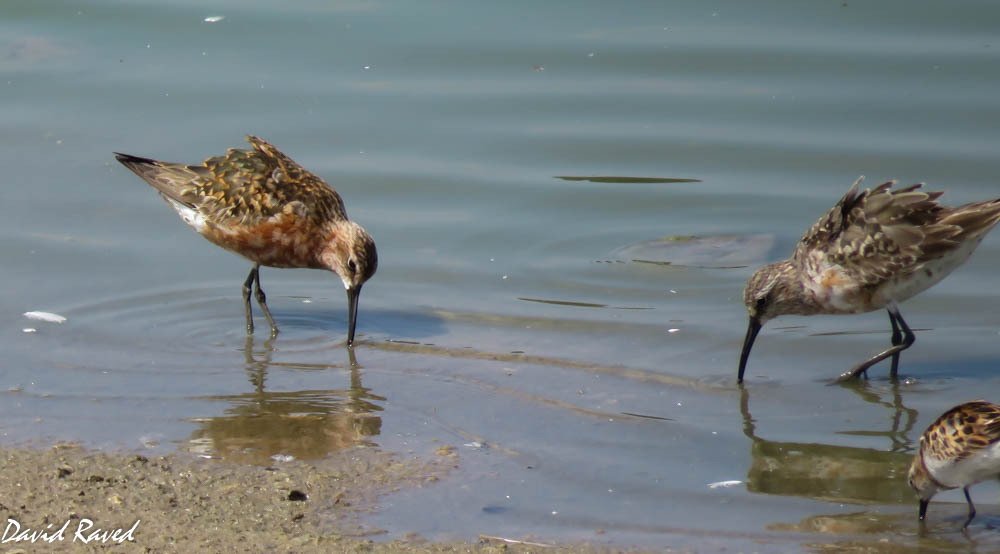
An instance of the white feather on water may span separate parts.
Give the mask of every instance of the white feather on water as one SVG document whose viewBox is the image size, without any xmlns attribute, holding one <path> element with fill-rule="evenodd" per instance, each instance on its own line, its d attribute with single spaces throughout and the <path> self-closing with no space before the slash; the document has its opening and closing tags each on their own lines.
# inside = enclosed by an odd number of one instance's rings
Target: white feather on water
<svg viewBox="0 0 1000 554">
<path fill-rule="evenodd" d="M 743 482 L 739 480 L 728 480 L 724 481 L 714 482 L 708 484 L 708 487 L 713 489 L 718 488 L 730 487 L 739 485 Z"/>
<path fill-rule="evenodd" d="M 39 311 L 30 311 L 22 314 L 29 319 L 49 322 L 58 323 L 66 322 L 67 318 L 61 315 L 49 312 Z"/>
</svg>

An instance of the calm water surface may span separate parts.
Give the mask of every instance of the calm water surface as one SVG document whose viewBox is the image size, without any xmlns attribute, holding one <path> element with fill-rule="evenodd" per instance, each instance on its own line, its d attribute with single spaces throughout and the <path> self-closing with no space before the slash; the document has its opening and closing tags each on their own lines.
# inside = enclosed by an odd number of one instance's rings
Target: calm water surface
<svg viewBox="0 0 1000 554">
<path fill-rule="evenodd" d="M 1000 547 L 997 486 L 985 483 L 973 491 L 980 510 L 969 541 L 957 533 L 966 509 L 960 492 L 941 494 L 930 507 L 931 537 L 917 537 L 915 500 L 905 483 L 905 469 L 923 427 L 950 405 L 973 398 L 1000 400 L 1000 298 L 994 285 L 1000 264 L 1000 235 L 988 238 L 968 264 L 902 309 L 919 340 L 903 357 L 904 383 L 890 383 L 880 365 L 860 387 L 827 386 L 828 379 L 888 345 L 886 316 L 783 318 L 765 328 L 751 357 L 745 391 L 735 388 L 736 362 L 746 323 L 739 292 L 755 266 L 787 256 L 800 234 L 863 173 L 871 186 L 889 178 L 947 188 L 949 203 L 999 196 L 1000 7 L 991 2 L 727 2 L 539 3 L 177 1 L 173 2 L 7 0 L 0 9 L 0 137 L 5 165 L 0 205 L 1 433 L 6 442 L 73 440 L 101 448 L 176 449 L 266 465 L 278 454 L 313 460 L 358 444 L 429 457 L 443 444 L 455 447 L 459 467 L 447 481 L 390 497 L 372 523 L 397 538 L 411 532 L 437 539 L 475 540 L 479 534 L 608 544 L 771 551 L 886 545 L 989 551 Z M 239 146 L 247 132 L 262 136 L 336 186 L 350 212 L 377 240 L 381 267 L 362 295 L 356 349 L 345 350 L 346 302 L 337 277 L 320 271 L 263 269 L 262 280 L 282 332 L 276 340 L 244 336 L 240 287 L 250 264 L 209 244 L 183 225 L 150 188 L 113 160 L 112 150 L 190 164 Z M 65 323 L 34 322 L 20 315 L 32 309 L 61 313 Z"/>
</svg>

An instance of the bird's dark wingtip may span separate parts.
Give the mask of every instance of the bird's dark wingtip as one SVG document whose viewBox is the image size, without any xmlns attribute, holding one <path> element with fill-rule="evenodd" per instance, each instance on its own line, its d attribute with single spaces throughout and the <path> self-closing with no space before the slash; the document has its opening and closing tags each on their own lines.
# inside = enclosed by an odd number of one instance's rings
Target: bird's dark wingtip
<svg viewBox="0 0 1000 554">
<path fill-rule="evenodd" d="M 113 152 L 117 161 L 126 165 L 131 164 L 153 164 L 157 162 L 152 159 L 117 152 Z"/>
</svg>

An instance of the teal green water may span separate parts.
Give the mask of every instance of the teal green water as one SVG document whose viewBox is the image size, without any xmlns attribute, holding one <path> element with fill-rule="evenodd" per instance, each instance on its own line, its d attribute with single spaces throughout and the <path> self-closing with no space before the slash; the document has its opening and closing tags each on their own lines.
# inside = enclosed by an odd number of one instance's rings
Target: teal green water
<svg viewBox="0 0 1000 554">
<path fill-rule="evenodd" d="M 7 442 L 74 440 L 99 448 L 176 449 L 253 463 L 279 463 L 272 455 L 314 459 L 357 445 L 429 457 L 443 444 L 456 447 L 459 468 L 440 484 L 390 497 L 369 524 L 403 535 L 475 540 L 479 534 L 629 546 L 775 551 L 885 545 L 992 551 L 1000 544 L 987 527 L 1000 524 L 996 484 L 973 488 L 979 511 L 970 544 L 955 532 L 965 516 L 961 493 L 942 493 L 931 506 L 931 538 L 917 538 L 916 503 L 902 476 L 921 430 L 943 410 L 971 397 L 1000 401 L 1000 295 L 995 294 L 1000 238 L 991 235 L 963 268 L 901 309 L 919 338 L 902 359 L 903 384 L 889 383 L 883 366 L 861 387 L 827 387 L 827 380 L 888 345 L 886 314 L 782 319 L 767 325 L 754 348 L 744 392 L 735 387 L 736 361 L 747 323 L 739 292 L 755 266 L 787 256 L 800 234 L 863 173 L 871 186 L 892 178 L 946 189 L 949 204 L 1000 196 L 996 150 L 1000 140 L 1000 8 L 990 2 L 727 2 L 539 3 L 174 1 L 169 3 L 8 0 L 0 9 L 0 134 L 5 170 L 0 195 L 1 325 L 0 432 Z M 245 340 L 240 287 L 250 264 L 198 238 L 146 185 L 112 159 L 112 150 L 190 164 L 243 144 L 245 133 L 262 136 L 334 185 L 379 246 L 379 271 L 363 291 L 354 360 L 345 348 L 346 302 L 338 278 L 320 271 L 263 269 L 261 278 L 282 334 Z M 65 323 L 36 322 L 20 315 L 34 309 L 62 314 Z"/>
</svg>

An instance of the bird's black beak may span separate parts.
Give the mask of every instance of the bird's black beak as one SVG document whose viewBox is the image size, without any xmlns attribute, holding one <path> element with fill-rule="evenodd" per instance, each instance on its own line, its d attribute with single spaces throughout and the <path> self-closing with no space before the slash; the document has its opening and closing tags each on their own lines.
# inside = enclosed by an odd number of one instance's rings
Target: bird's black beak
<svg viewBox="0 0 1000 554">
<path fill-rule="evenodd" d="M 749 325 L 742 349 L 739 363 L 738 374 L 738 383 L 742 383 L 746 364 L 755 339 L 761 328 L 762 324 L 759 318 L 750 316 Z"/>
<path fill-rule="evenodd" d="M 925 518 L 927 509 L 930 500 L 920 499 L 919 504 L 919 515 L 918 519 L 922 522 Z"/>
<path fill-rule="evenodd" d="M 354 340 L 357 316 L 357 308 L 361 289 L 361 285 L 355 286 L 357 287 L 347 289 L 348 305 L 348 334 L 347 345 L 351 346 Z"/>
</svg>

